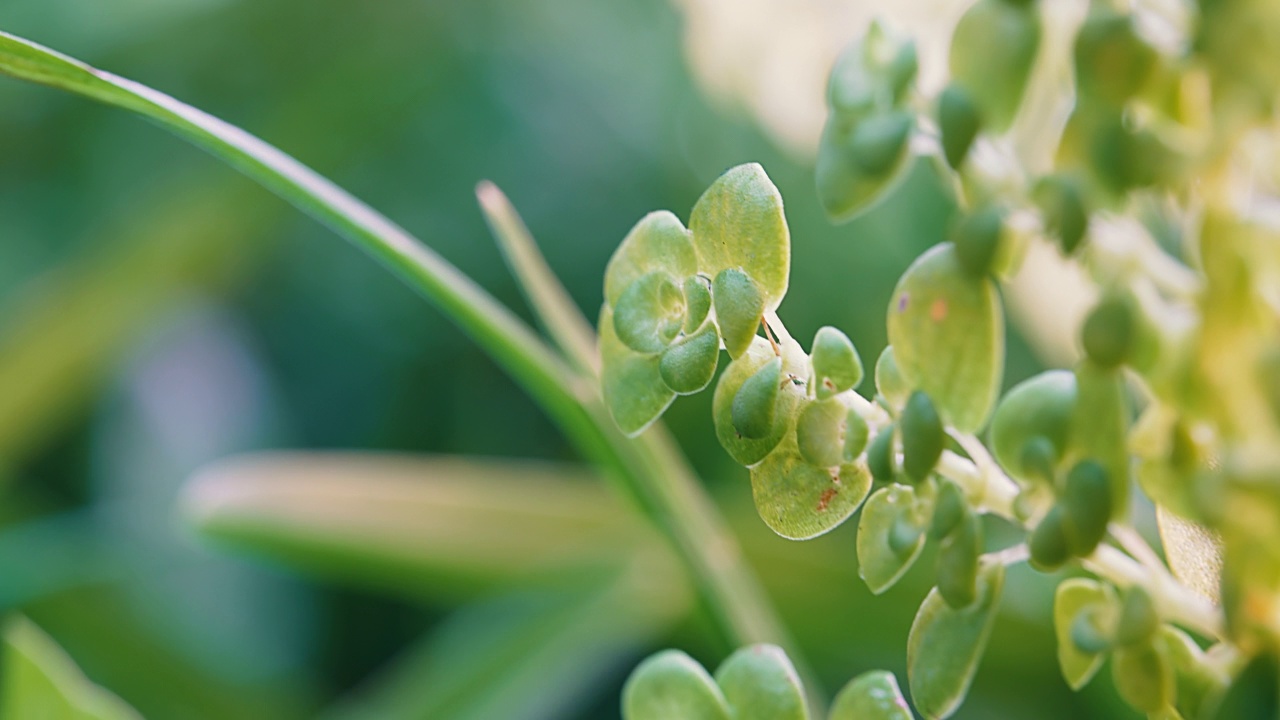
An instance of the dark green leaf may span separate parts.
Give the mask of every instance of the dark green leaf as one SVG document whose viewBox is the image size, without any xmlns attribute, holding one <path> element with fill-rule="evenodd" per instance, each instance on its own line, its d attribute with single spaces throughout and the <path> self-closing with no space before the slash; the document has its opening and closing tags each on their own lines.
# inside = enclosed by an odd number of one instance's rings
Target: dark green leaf
<svg viewBox="0 0 1280 720">
<path fill-rule="evenodd" d="M 900 416 L 898 424 L 902 438 L 903 468 L 906 475 L 917 483 L 926 479 L 938 462 L 946 443 L 946 437 L 941 421 L 929 396 L 921 391 L 915 391 L 909 398 Z"/>
<path fill-rule="evenodd" d="M 680 340 L 663 351 L 659 363 L 659 372 L 663 381 L 670 389 L 679 394 L 690 394 L 698 392 L 707 387 L 713 378 L 719 361 L 720 341 L 715 325 L 708 323 L 699 332 Z"/>
</svg>

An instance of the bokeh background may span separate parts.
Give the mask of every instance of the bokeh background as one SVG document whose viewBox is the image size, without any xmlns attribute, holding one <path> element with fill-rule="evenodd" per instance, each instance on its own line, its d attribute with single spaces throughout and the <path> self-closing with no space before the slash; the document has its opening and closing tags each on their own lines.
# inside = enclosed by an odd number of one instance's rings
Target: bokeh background
<svg viewBox="0 0 1280 720">
<path fill-rule="evenodd" d="M 676 608 L 655 621 L 634 622 L 635 604 L 584 607 L 581 578 L 531 579 L 517 554 L 503 570 L 435 572 L 451 548 L 446 534 L 421 551 L 423 572 L 257 552 L 196 533 L 183 489 L 194 470 L 222 457 L 261 449 L 355 449 L 512 460 L 501 492 L 508 501 L 537 503 L 545 475 L 567 478 L 602 525 L 634 523 L 630 511 L 593 478 L 537 407 L 444 317 L 354 248 L 214 160 L 136 118 L 45 89 L 0 80 L 0 609 L 25 612 L 58 640 L 89 674 L 152 718 L 252 720 L 321 717 L 415 718 L 615 718 L 621 682 L 640 657 L 663 646 L 680 646 L 713 667 L 723 655 L 688 608 L 686 583 L 677 575 L 653 573 L 651 590 Z M 417 0 L 4 0 L 0 26 L 162 90 L 256 133 L 327 175 L 413 232 L 522 315 L 530 317 L 474 202 L 475 183 L 490 178 L 509 194 L 577 303 L 594 318 L 607 258 L 632 224 L 651 209 L 668 208 L 685 218 L 702 189 L 732 164 L 761 161 L 784 195 L 793 238 L 792 290 L 779 312 L 799 339 L 830 323 L 846 330 L 870 362 L 884 345 L 884 307 L 897 276 L 921 250 L 943 239 L 952 209 L 940 181 L 921 165 L 886 203 L 852 225 L 831 226 L 817 205 L 807 144 L 829 57 L 857 34 L 868 4 L 545 0 L 535 3 Z M 666 418 L 728 518 L 829 694 L 855 674 L 881 666 L 904 676 L 906 629 L 932 578 L 928 556 L 886 596 L 873 599 L 857 577 L 853 522 L 818 540 L 797 544 L 776 537 L 755 517 L 745 476 L 713 439 L 708 394 L 679 401 Z M 989 652 L 960 718 L 1127 717 L 1105 681 L 1073 695 L 1058 676 L 1048 615 L 1053 582 L 1021 568 L 1014 570 Z M 1014 332 L 1006 377 L 1010 385 L 1039 368 L 1033 354 Z M 519 527 L 496 522 L 482 531 L 520 545 Z M 476 533 L 458 533 L 458 552 L 465 556 Z"/>
</svg>

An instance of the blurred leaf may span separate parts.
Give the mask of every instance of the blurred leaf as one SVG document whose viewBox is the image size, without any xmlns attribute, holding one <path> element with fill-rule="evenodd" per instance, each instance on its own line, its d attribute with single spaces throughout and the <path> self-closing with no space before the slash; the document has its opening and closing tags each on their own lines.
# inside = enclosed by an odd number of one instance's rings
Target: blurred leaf
<svg viewBox="0 0 1280 720">
<path fill-rule="evenodd" d="M 4 630 L 3 674 L 0 678 L 0 717 L 40 720 L 142 720 L 140 716 L 116 696 L 89 681 L 62 650 L 31 621 L 19 616 L 9 619 Z"/>
<path fill-rule="evenodd" d="M 1057 653 L 1063 676 L 1072 690 L 1078 690 L 1089 682 L 1101 666 L 1106 656 L 1102 653 L 1087 653 L 1078 648 L 1072 638 L 1072 627 L 1081 611 L 1088 607 L 1100 604 L 1111 605 L 1116 602 L 1115 594 L 1109 586 L 1090 579 L 1070 578 L 1059 584 L 1054 598 L 1054 626 L 1057 639 Z"/>
<path fill-rule="evenodd" d="M 1041 32 L 1038 4 L 1011 2 L 1005 0 L 979 0 L 961 18 L 955 29 L 950 52 L 950 69 L 956 83 L 967 91 L 978 107 L 984 121 L 995 131 L 1002 131 L 1009 127 L 1018 110 L 1039 48 Z"/>
<path fill-rule="evenodd" d="M 496 185 L 486 181 L 477 186 L 476 193 L 488 224 L 531 305 L 548 332 L 564 352 L 581 370 L 593 374 L 598 373 L 599 358 L 596 349 L 596 336 L 590 325 L 549 266 L 525 224 L 507 198 Z"/>
<path fill-rule="evenodd" d="M 1171 704 L 1175 699 L 1175 679 L 1167 648 L 1163 643 L 1148 640 L 1135 645 L 1118 647 L 1114 652 L 1111 667 L 1113 680 L 1120 696 L 1134 708 L 1143 712 L 1154 713 Z"/>
<path fill-rule="evenodd" d="M 186 512 L 201 534 L 213 540 L 280 560 L 305 571 L 418 597 L 467 596 L 480 589 L 541 578 L 570 576 L 591 569 L 613 571 L 640 553 L 662 552 L 656 537 L 634 520 L 585 470 L 530 461 L 480 461 L 457 458 L 422 458 L 350 453 L 279 453 L 239 457 L 211 466 L 195 477 L 186 490 Z"/>
<path fill-rule="evenodd" d="M 771 645 L 754 645 L 737 650 L 716 669 L 715 679 L 732 709 L 735 720 L 808 720 L 803 688 L 795 669 L 781 648 Z"/>
<path fill-rule="evenodd" d="M 960 609 L 949 608 L 936 588 L 928 594 L 921 606 L 912 625 L 908 641 L 908 676 L 912 699 L 918 711 L 929 720 L 936 720 L 951 716 L 964 700 L 986 647 L 993 626 L 1003 587 L 1004 566 L 998 563 L 989 563 L 980 570 L 978 598 L 971 606 Z"/>
<path fill-rule="evenodd" d="M 667 650 L 648 658 L 632 674 L 623 690 L 623 720 L 730 720 L 733 716 L 719 687 L 703 667 L 683 652 L 676 650 Z"/>
<path fill-rule="evenodd" d="M 445 624 L 361 689 L 323 715 L 324 720 L 415 720 L 421 718 L 447 718 L 451 720 L 551 720 L 565 717 L 592 700 L 602 686 L 611 686 L 610 677 L 618 666 L 685 612 L 690 598 L 686 592 L 670 592 L 670 586 L 646 583 L 642 565 L 635 565 L 623 576 L 596 587 L 546 592 L 523 592 L 472 605 L 456 612 Z"/>
<path fill-rule="evenodd" d="M 878 670 L 866 672 L 850 681 L 836 697 L 830 713 L 829 720 L 913 720 L 913 716 L 892 673 Z"/>
<path fill-rule="evenodd" d="M 893 294 L 887 320 L 888 335 L 897 365 L 910 384 L 928 393 L 946 423 L 964 432 L 978 431 L 986 421 L 994 405 L 1002 378 L 1004 357 L 1004 324 L 1000 299 L 990 279 L 970 277 L 961 267 L 951 244 L 945 243 L 928 250 L 905 271 Z"/>
</svg>

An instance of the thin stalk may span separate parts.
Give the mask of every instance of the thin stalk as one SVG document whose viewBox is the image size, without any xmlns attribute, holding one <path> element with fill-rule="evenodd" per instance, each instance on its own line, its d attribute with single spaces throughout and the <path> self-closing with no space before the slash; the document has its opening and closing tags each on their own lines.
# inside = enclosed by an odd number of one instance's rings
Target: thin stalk
<svg viewBox="0 0 1280 720">
<path fill-rule="evenodd" d="M 780 624 L 711 504 L 688 474 L 671 472 L 673 452 L 661 454 L 651 439 L 634 446 L 615 429 L 601 406 L 596 389 L 578 375 L 521 320 L 453 266 L 382 215 L 283 152 L 236 127 L 152 89 L 89 66 L 31 42 L 0 31 L 0 73 L 64 90 L 138 113 L 213 154 L 366 251 L 399 278 L 437 306 L 526 389 L 588 459 L 600 465 L 666 537 L 689 572 L 722 642 L 728 646 L 783 639 Z"/>
</svg>

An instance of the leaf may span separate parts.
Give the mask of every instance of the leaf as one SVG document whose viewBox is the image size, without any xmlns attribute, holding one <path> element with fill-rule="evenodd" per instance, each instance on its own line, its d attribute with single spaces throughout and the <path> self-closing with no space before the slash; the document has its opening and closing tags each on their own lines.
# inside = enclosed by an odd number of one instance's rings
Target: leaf
<svg viewBox="0 0 1280 720">
<path fill-rule="evenodd" d="M 502 191 L 491 182 L 483 181 L 476 187 L 476 195 L 490 230 L 497 240 L 508 265 L 519 282 L 523 292 L 547 331 L 569 358 L 582 370 L 593 375 L 598 374 L 597 337 L 589 323 L 547 263 L 525 224 Z"/>
<path fill-rule="evenodd" d="M 927 394 L 916 390 L 909 398 L 899 418 L 898 425 L 902 438 L 903 468 L 905 474 L 915 482 L 923 482 L 935 467 L 945 447 L 946 437 L 941 421 L 931 400 Z"/>
<path fill-rule="evenodd" d="M 1039 46 L 1041 33 L 1040 22 L 1036 3 L 1010 2 L 1006 0 L 980 0 L 963 15 L 955 28 L 950 47 L 950 70 L 955 83 L 966 91 L 979 109 L 984 120 L 996 131 L 1002 131 L 1009 127 L 1019 108 Z"/>
<path fill-rule="evenodd" d="M 681 287 L 671 275 L 661 271 L 653 271 L 642 276 L 625 289 L 612 309 L 614 333 L 629 348 L 637 352 L 650 354 L 660 352 L 673 342 L 682 328 L 685 314 L 684 295 Z"/>
<path fill-rule="evenodd" d="M 831 467 L 840 464 L 845 457 L 845 441 L 847 418 L 858 416 L 836 397 L 807 403 L 798 416 L 796 428 L 796 440 L 800 455 L 807 462 L 817 467 Z M 857 453 L 852 453 L 851 460 L 861 452 L 860 447 Z M 861 427 L 865 431 L 865 421 Z"/>
<path fill-rule="evenodd" d="M 938 120 L 944 156 L 949 166 L 953 168 L 959 168 L 981 128 L 981 119 L 972 99 L 961 87 L 953 84 L 945 88 L 939 96 L 938 105 Z"/>
<path fill-rule="evenodd" d="M 1175 700 L 1174 676 L 1167 649 L 1163 643 L 1153 642 L 1144 642 L 1133 646 L 1123 646 L 1116 649 L 1112 658 L 1112 675 L 1118 694 L 1132 707 L 1143 712 L 1152 713 L 1157 712 Z"/>
<path fill-rule="evenodd" d="M 642 276 L 650 272 L 661 271 L 681 281 L 697 273 L 697 262 L 690 233 L 673 213 L 662 210 L 649 213 L 634 226 L 610 258 L 605 274 L 605 302 L 614 306 L 624 291 Z"/>
<path fill-rule="evenodd" d="M 885 348 L 877 360 L 874 372 L 877 392 L 892 407 L 899 408 L 904 405 L 912 389 L 903 376 L 897 362 L 893 347 L 890 345 Z"/>
<path fill-rule="evenodd" d="M 651 657 L 640 664 L 628 679 L 623 689 L 622 707 L 624 720 L 731 720 L 732 714 L 723 693 L 703 667 L 683 652 L 668 649 Z"/>
<path fill-rule="evenodd" d="M 1072 638 L 1072 626 L 1080 612 L 1088 607 L 1098 605 L 1113 606 L 1117 601 L 1115 594 L 1109 585 L 1085 578 L 1070 578 L 1060 583 L 1055 593 L 1054 608 L 1054 627 L 1057 640 L 1057 652 L 1060 669 L 1068 685 L 1074 690 L 1078 690 L 1086 685 L 1100 668 L 1105 658 L 1104 653 L 1087 653 L 1078 648 Z"/>
<path fill-rule="evenodd" d="M 744 355 L 732 361 L 721 375 L 713 396 L 713 418 L 717 436 L 721 444 L 735 461 L 745 466 L 751 466 L 761 461 L 778 445 L 793 426 L 801 395 L 793 389 L 790 383 L 778 393 L 779 403 L 775 410 L 773 430 L 765 438 L 755 439 L 743 437 L 735 427 L 733 408 L 738 393 L 748 379 L 764 366 L 778 357 L 766 339 L 757 337 Z"/>
<path fill-rule="evenodd" d="M 661 374 L 659 354 L 640 354 L 623 344 L 614 331 L 613 313 L 606 304 L 601 310 L 599 325 L 602 371 L 602 392 L 604 401 L 617 426 L 630 438 L 639 435 L 661 416 L 677 395 L 664 381 Z"/>
<path fill-rule="evenodd" d="M 811 358 L 814 376 L 812 380 L 819 400 L 854 388 L 861 382 L 864 372 L 862 363 L 856 348 L 846 334 L 834 327 L 824 326 L 817 331 L 812 345 Z"/>
<path fill-rule="evenodd" d="M 1223 670 L 1209 661 L 1205 653 L 1186 633 L 1169 625 L 1163 625 L 1160 629 L 1159 641 L 1165 644 L 1168 656 L 1176 674 L 1176 706 L 1184 717 L 1196 719 L 1210 717 L 1211 710 L 1221 698 L 1229 683 L 1229 678 Z"/>
<path fill-rule="evenodd" d="M 857 553 L 859 565 L 859 574 L 873 594 L 880 594 L 890 588 L 912 565 L 923 548 L 925 538 L 923 533 L 909 552 L 902 554 L 894 551 L 890 544 L 890 538 L 895 523 L 903 513 L 915 513 L 916 493 L 911 487 L 895 484 L 878 489 L 867 501 L 857 531 Z"/>
<path fill-rule="evenodd" d="M 986 562 L 978 573 L 978 598 L 973 605 L 962 609 L 949 608 L 935 587 L 924 600 L 915 618 L 908 639 L 908 679 L 913 701 L 918 711 L 928 720 L 937 720 L 951 716 L 964 700 L 983 654 L 993 626 L 1004 581 L 1004 566 L 996 562 Z"/>
<path fill-rule="evenodd" d="M 18 616 L 5 622 L 3 633 L 3 654 L 0 660 L 0 717 L 48 720 L 141 720 L 141 716 L 116 696 L 91 682 L 53 640 L 26 618 Z"/>
<path fill-rule="evenodd" d="M 852 220 L 889 195 L 908 175 L 908 133 L 913 124 L 911 118 L 903 113 L 851 122 L 838 117 L 833 113 L 828 119 L 820 139 L 815 168 L 816 189 L 825 212 L 833 222 L 842 223 Z M 858 129 L 864 127 L 869 123 L 876 132 L 866 131 L 859 136 Z M 890 136 L 879 128 L 901 132 L 902 136 Z"/>
<path fill-rule="evenodd" d="M 803 688 L 795 669 L 782 649 L 774 645 L 758 644 L 736 650 L 716 671 L 715 678 L 733 712 L 733 720 L 808 720 L 809 716 L 805 703 Z"/>
<path fill-rule="evenodd" d="M 683 395 L 696 393 L 706 388 L 712 380 L 719 361 L 720 341 L 715 325 L 707 322 L 701 330 L 688 337 L 682 339 L 663 351 L 659 363 L 659 370 L 662 380 L 671 390 Z"/>
<path fill-rule="evenodd" d="M 837 695 L 830 711 L 829 720 L 914 720 L 893 674 L 887 671 L 877 670 L 864 673 L 849 682 Z"/>
<path fill-rule="evenodd" d="M 1073 373 L 1063 370 L 1050 370 L 1032 377 L 1013 387 L 1000 402 L 993 416 L 990 431 L 992 451 L 1002 467 L 1013 477 L 1026 481 L 1044 481 L 1053 479 L 1039 476 L 1041 469 L 1028 465 L 1026 449 L 1035 438 L 1044 438 L 1050 442 L 1056 459 L 1066 451 L 1076 397 L 1076 381 Z"/>
<path fill-rule="evenodd" d="M 1209 717 L 1213 720 L 1273 720 L 1280 715 L 1280 697 L 1277 679 L 1280 675 L 1280 664 L 1272 652 L 1263 651 L 1253 657 L 1235 677 L 1213 712 Z"/>
<path fill-rule="evenodd" d="M 758 513 L 773 531 L 783 537 L 796 540 L 810 539 L 834 529 L 856 511 L 868 494 L 873 480 L 861 464 L 843 464 L 839 469 L 819 467 L 807 463 L 800 454 L 792 434 L 760 463 L 751 469 L 752 492 Z"/>
<path fill-rule="evenodd" d="M 1181 582 L 1216 604 L 1220 602 L 1219 596 L 1223 558 L 1223 548 L 1221 536 L 1198 524 L 1188 521 L 1163 507 L 1157 506 L 1157 520 L 1162 545 L 1174 576 Z"/>
<path fill-rule="evenodd" d="M 689 223 L 700 272 L 714 278 L 726 269 L 740 269 L 754 281 L 761 295 L 765 312 L 776 309 L 788 289 L 790 262 L 790 237 L 780 194 L 759 163 L 738 165 L 724 173 L 707 189 L 694 206 Z"/>
<path fill-rule="evenodd" d="M 1002 376 L 1004 353 L 1004 329 L 1002 309 L 994 284 L 988 279 L 970 277 L 957 262 L 953 246 L 946 242 L 927 251 L 908 268 L 896 287 L 888 314 L 887 327 L 896 362 L 904 378 L 912 385 L 928 393 L 945 422 L 963 432 L 974 432 L 982 427 L 994 406 Z"/>
<path fill-rule="evenodd" d="M 1111 518 L 1124 517 L 1127 512 L 1129 497 L 1129 456 L 1127 444 L 1129 425 L 1129 407 L 1122 374 L 1117 369 L 1105 369 L 1085 360 L 1076 367 L 1076 401 L 1071 423 L 1069 450 L 1065 459 L 1073 465 L 1076 460 L 1093 459 L 1106 469 L 1112 492 Z"/>
<path fill-rule="evenodd" d="M 454 600 L 539 577 L 548 579 L 578 576 L 586 568 L 625 564 L 635 553 L 657 550 L 657 541 L 640 523 L 625 519 L 617 502 L 586 468 L 533 461 L 505 461 L 332 452 L 298 453 L 280 452 L 234 457 L 202 469 L 186 486 L 182 501 L 185 517 L 205 539 L 280 562 L 321 577 L 397 593 L 413 599 Z"/>
<path fill-rule="evenodd" d="M 758 285 L 744 271 L 734 268 L 728 268 L 715 275 L 712 286 L 712 295 L 718 323 L 726 350 L 731 357 L 736 359 L 750 346 L 762 321 L 765 307 Z"/>
</svg>

